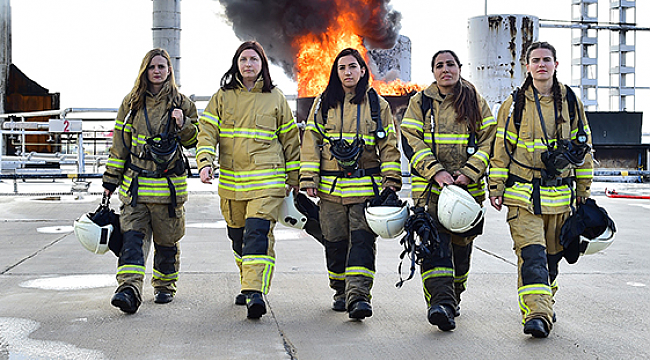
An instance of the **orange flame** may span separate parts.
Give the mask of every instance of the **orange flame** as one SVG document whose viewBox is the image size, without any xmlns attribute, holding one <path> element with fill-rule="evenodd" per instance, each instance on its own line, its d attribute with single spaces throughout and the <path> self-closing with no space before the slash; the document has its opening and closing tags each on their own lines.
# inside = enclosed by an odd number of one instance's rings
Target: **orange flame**
<svg viewBox="0 0 650 360">
<path fill-rule="evenodd" d="M 357 21 L 356 13 L 351 10 L 344 10 L 331 24 L 326 34 L 311 34 L 298 37 L 294 42 L 298 50 L 297 67 L 298 97 L 314 97 L 323 92 L 327 85 L 332 64 L 338 53 L 345 48 L 357 48 L 368 64 L 369 60 L 367 50 L 363 44 L 362 38 L 358 35 L 354 25 Z M 399 96 L 424 89 L 426 86 L 410 83 L 406 83 L 398 79 L 390 82 L 374 80 L 371 73 L 370 84 L 382 95 L 394 95 Z"/>
</svg>

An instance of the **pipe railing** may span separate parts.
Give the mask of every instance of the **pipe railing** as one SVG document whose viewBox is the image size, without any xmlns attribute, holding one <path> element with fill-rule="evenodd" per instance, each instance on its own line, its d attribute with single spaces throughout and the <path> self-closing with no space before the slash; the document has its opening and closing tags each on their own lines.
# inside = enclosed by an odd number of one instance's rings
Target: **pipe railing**
<svg viewBox="0 0 650 360">
<path fill-rule="evenodd" d="M 24 156 L 31 157 L 36 156 L 41 158 L 53 155 L 45 153 L 30 153 L 27 155 L 26 147 L 31 144 L 26 143 L 26 136 L 31 135 L 41 135 L 68 134 L 72 135 L 66 140 L 70 143 L 74 141 L 73 135 L 77 141 L 76 158 L 77 172 L 81 173 L 85 172 L 86 155 L 84 149 L 84 132 L 97 132 L 103 130 L 83 130 L 83 122 L 93 122 L 114 121 L 118 109 L 112 108 L 68 108 L 60 110 L 50 110 L 14 113 L 0 114 L 0 174 L 2 171 L 2 164 L 3 160 L 7 160 L 7 155 L 3 155 L 3 150 L 5 146 L 5 136 L 20 136 L 20 159 L 14 160 L 23 164 L 30 160 L 25 161 Z M 80 131 L 51 131 L 49 122 L 29 122 L 25 119 L 36 117 L 43 117 L 49 116 L 55 119 L 81 121 L 81 127 Z M 80 117 L 76 114 L 91 114 L 89 113 L 101 114 L 109 113 L 114 114 L 110 117 Z M 50 160 L 61 164 L 62 159 L 54 157 Z M 97 136 L 93 136 L 94 144 L 97 145 Z M 112 130 L 113 126 L 109 128 Z"/>
</svg>

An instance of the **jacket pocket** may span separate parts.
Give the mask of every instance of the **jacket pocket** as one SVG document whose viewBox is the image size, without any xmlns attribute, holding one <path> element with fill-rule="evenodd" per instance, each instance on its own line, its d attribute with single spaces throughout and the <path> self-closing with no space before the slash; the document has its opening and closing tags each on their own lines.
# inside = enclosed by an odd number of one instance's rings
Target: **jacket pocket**
<svg viewBox="0 0 650 360">
<path fill-rule="evenodd" d="M 274 116 L 264 115 L 255 115 L 255 128 L 253 131 L 253 137 L 254 143 L 248 151 L 252 154 L 257 153 L 261 151 L 265 151 L 269 149 L 276 138 L 276 132 L 277 128 L 276 123 L 276 119 Z"/>
<path fill-rule="evenodd" d="M 258 153 L 253 155 L 253 159 L 255 163 L 258 167 L 265 168 L 277 168 L 283 166 L 284 162 L 282 154 L 283 153 L 270 152 L 266 153 Z"/>
</svg>

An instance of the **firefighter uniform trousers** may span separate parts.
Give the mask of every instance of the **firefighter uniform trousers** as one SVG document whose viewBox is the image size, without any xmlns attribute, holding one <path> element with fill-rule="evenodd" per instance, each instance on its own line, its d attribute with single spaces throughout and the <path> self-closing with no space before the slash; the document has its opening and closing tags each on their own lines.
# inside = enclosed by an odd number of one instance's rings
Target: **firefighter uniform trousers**
<svg viewBox="0 0 650 360">
<path fill-rule="evenodd" d="M 430 307 L 434 305 L 448 305 L 455 309 L 458 307 L 461 300 L 461 295 L 467 288 L 467 284 L 470 267 L 473 241 L 477 236 L 463 237 L 449 233 L 444 230 L 439 229 L 440 249 L 424 259 L 420 268 L 423 284 L 424 294 L 427 305 Z M 437 219 L 437 203 L 434 205 L 430 204 L 427 212 Z"/>
<path fill-rule="evenodd" d="M 175 209 L 175 217 L 169 218 L 169 204 L 139 203 L 135 206 L 126 204 L 121 207 L 120 226 L 123 233 L 123 245 L 118 262 L 117 276 L 118 286 L 116 292 L 120 292 L 127 287 L 133 288 L 140 302 L 145 274 L 145 265 L 151 243 L 153 237 L 154 252 L 152 285 L 156 290 L 175 294 L 180 266 L 180 247 L 178 242 L 185 235 L 185 211 L 183 205 L 179 206 Z"/>
<path fill-rule="evenodd" d="M 266 294 L 269 292 L 275 264 L 274 239 L 273 230 L 279 214 L 280 207 L 284 199 L 279 197 L 265 197 L 249 200 L 241 200 L 221 199 L 221 211 L 227 224 L 228 235 L 232 243 L 232 247 L 236 264 L 239 268 L 241 287 L 241 292 L 254 291 Z"/>
<path fill-rule="evenodd" d="M 467 284 L 473 244 L 472 238 L 465 238 L 443 232 L 439 232 L 440 241 L 440 247 L 445 250 L 441 253 L 437 252 L 425 258 L 421 266 L 421 273 L 423 284 L 425 299 L 428 306 L 439 305 L 445 304 L 453 308 L 457 308 L 461 300 L 461 295 L 467 288 Z"/>
<path fill-rule="evenodd" d="M 335 291 L 334 300 L 345 299 L 347 309 L 354 303 L 361 300 L 370 302 L 371 298 L 370 292 L 373 284 L 375 272 L 376 237 L 367 224 L 365 217 L 365 203 L 344 205 L 321 199 L 320 206 L 320 221 L 324 239 L 326 260 L 329 277 L 330 287 Z"/>
<path fill-rule="evenodd" d="M 571 213 L 547 214 L 535 215 L 525 208 L 509 205 L 507 219 L 514 244 L 514 248 L 518 258 L 518 300 L 523 323 L 534 318 L 540 318 L 547 324 L 549 331 L 552 327 L 554 296 L 557 291 L 558 264 L 562 257 L 562 247 L 559 243 L 562 224 Z"/>
</svg>

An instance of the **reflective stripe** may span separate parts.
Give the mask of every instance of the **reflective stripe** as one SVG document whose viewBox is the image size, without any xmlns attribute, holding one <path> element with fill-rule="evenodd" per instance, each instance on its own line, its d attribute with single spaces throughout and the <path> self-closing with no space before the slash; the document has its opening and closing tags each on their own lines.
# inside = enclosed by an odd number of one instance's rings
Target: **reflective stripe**
<svg viewBox="0 0 650 360">
<path fill-rule="evenodd" d="M 480 127 L 480 130 L 483 130 L 490 126 L 494 125 L 498 124 L 497 123 L 496 119 L 492 116 L 490 116 L 483 119 L 482 118 L 482 123 Z"/>
<path fill-rule="evenodd" d="M 332 195 L 345 198 L 354 197 L 375 196 L 371 178 L 370 176 L 355 178 L 337 178 L 334 176 L 322 176 L 319 186 L 319 190 L 323 192 L 329 193 L 335 180 L 336 180 L 336 185 L 331 192 Z M 381 176 L 374 176 L 375 182 L 377 184 L 381 183 Z"/>
<path fill-rule="evenodd" d="M 415 153 L 412 158 L 411 161 L 411 166 L 412 168 L 416 168 L 418 163 L 428 156 L 433 156 L 433 153 L 430 148 L 426 148 Z"/>
<path fill-rule="evenodd" d="M 409 128 L 417 130 L 415 131 L 423 132 L 423 125 L 424 125 L 423 121 L 411 118 L 406 118 L 406 117 L 402 119 L 401 128 Z"/>
<path fill-rule="evenodd" d="M 381 163 L 380 169 L 381 172 L 390 171 L 394 171 L 401 172 L 401 168 L 399 163 L 397 162 L 384 162 L 386 163 Z"/>
<path fill-rule="evenodd" d="M 125 160 L 109 157 L 109 158 L 106 164 L 107 167 L 111 167 L 121 169 L 123 169 L 125 164 Z"/>
<path fill-rule="evenodd" d="M 589 178 L 589 179 L 593 178 L 593 169 L 577 169 L 575 170 L 576 174 L 576 178 Z"/>
<path fill-rule="evenodd" d="M 543 284 L 533 284 L 529 285 L 523 286 L 518 289 L 518 296 L 519 304 L 520 308 L 523 313 L 523 319 L 525 319 L 530 312 L 530 308 L 525 304 L 524 297 L 526 295 L 531 295 L 535 294 L 540 295 L 545 295 L 552 296 L 552 291 L 550 286 Z"/>
<path fill-rule="evenodd" d="M 222 168 L 220 168 L 219 187 L 223 189 L 238 192 L 242 192 L 265 189 L 280 188 L 284 189 L 285 185 L 285 169 L 283 168 L 259 170 L 240 172 L 236 172 Z"/>
<path fill-rule="evenodd" d="M 233 249 L 233 253 L 236 263 L 241 264 L 242 260 L 241 256 L 236 252 Z"/>
<path fill-rule="evenodd" d="M 144 276 L 145 274 L 145 266 L 126 264 L 128 265 L 123 265 L 118 267 L 117 270 L 117 274 L 138 274 Z"/>
<path fill-rule="evenodd" d="M 269 291 L 271 278 L 274 266 L 275 266 L 275 258 L 270 256 L 260 255 L 245 255 L 242 259 L 242 266 L 257 265 L 264 265 L 261 282 L 262 282 L 261 291 L 266 294 Z"/>
<path fill-rule="evenodd" d="M 485 182 L 484 178 L 481 178 L 480 183 L 472 183 L 467 186 L 468 191 L 474 198 L 481 196 L 485 194 Z M 412 181 L 411 187 L 413 193 L 423 193 L 429 184 L 423 177 L 412 176 Z M 430 192 L 434 194 L 439 195 L 441 190 L 440 186 L 434 182 L 430 188 Z"/>
<path fill-rule="evenodd" d="M 179 276 L 179 272 L 175 272 L 170 274 L 165 274 L 160 272 L 155 269 L 153 269 L 153 278 L 156 279 L 166 281 L 177 281 Z"/>
<path fill-rule="evenodd" d="M 540 198 L 541 206 L 554 207 L 565 206 L 570 205 L 571 197 L 571 190 L 568 185 L 561 185 L 563 186 L 553 187 L 540 186 Z M 504 198 L 522 201 L 526 204 L 530 204 L 531 203 L 533 188 L 533 184 L 529 183 L 522 183 L 516 182 L 512 187 L 508 187 L 505 189 Z"/>
<path fill-rule="evenodd" d="M 345 273 L 336 273 L 329 271 L 328 270 L 329 279 L 334 280 L 345 280 Z"/>
<path fill-rule="evenodd" d="M 204 111 L 202 115 L 199 119 L 199 121 L 204 121 L 212 124 L 217 126 L 217 128 L 220 128 L 220 121 L 219 117 L 210 113 L 206 111 Z"/>
<path fill-rule="evenodd" d="M 118 131 L 122 131 L 130 133 L 132 132 L 132 124 L 130 123 L 126 124 L 126 126 L 124 125 L 124 121 L 122 121 L 116 120 L 114 129 Z"/>
<path fill-rule="evenodd" d="M 454 144 L 467 145 L 469 137 L 469 134 L 455 134 L 435 133 L 435 142 L 438 144 Z"/>
<path fill-rule="evenodd" d="M 375 272 L 367 268 L 363 267 L 346 267 L 346 270 L 345 275 L 348 276 L 362 276 L 374 279 L 374 276 Z"/>
<path fill-rule="evenodd" d="M 230 138 L 232 139 L 237 138 L 260 139 L 271 141 L 277 138 L 277 134 L 273 131 L 258 129 L 236 128 L 224 128 L 220 130 L 220 137 L 225 138 Z"/>
<path fill-rule="evenodd" d="M 138 177 L 138 197 L 144 196 L 167 197 L 171 195 L 168 183 L 166 178 L 155 178 L 141 177 Z M 176 191 L 177 196 L 188 195 L 186 178 L 183 176 L 179 177 L 169 177 Z M 131 177 L 124 175 L 122 183 L 120 187 L 120 193 L 126 197 L 131 184 L 133 179 Z"/>
<path fill-rule="evenodd" d="M 449 277 L 453 277 L 453 268 L 441 267 L 436 267 L 423 273 L 422 274 L 422 278 L 423 282 L 428 279 L 432 278 Z"/>
<path fill-rule="evenodd" d="M 287 133 L 293 129 L 293 128 L 297 128 L 297 126 L 295 123 L 294 119 L 292 119 L 292 121 L 288 123 L 284 124 L 279 128 L 277 132 L 280 133 Z"/>
<path fill-rule="evenodd" d="M 286 162 L 286 171 L 292 171 L 299 170 L 300 166 L 300 161 L 288 161 L 290 162 Z"/>
<path fill-rule="evenodd" d="M 471 156 L 473 157 L 471 158 L 475 157 L 481 160 L 485 165 L 486 166 L 488 166 L 489 159 L 489 155 L 487 152 L 480 150 L 475 154 Z"/>
<path fill-rule="evenodd" d="M 468 278 L 469 272 L 459 276 L 454 276 L 454 283 L 461 284 L 462 284 L 464 288 L 466 288 L 466 284 L 468 280 Z"/>
<path fill-rule="evenodd" d="M 300 169 L 302 170 L 314 172 L 318 172 L 320 168 L 320 163 L 318 162 L 313 162 L 301 161 L 300 164 Z"/>
<path fill-rule="evenodd" d="M 492 178 L 507 178 L 509 173 L 509 169 L 507 168 L 489 168 L 489 177 Z"/>
<path fill-rule="evenodd" d="M 213 146 L 200 146 L 202 147 L 197 147 L 197 149 L 196 156 L 197 156 L 202 153 L 206 153 L 211 155 L 215 155 L 216 157 L 216 148 Z"/>
</svg>

